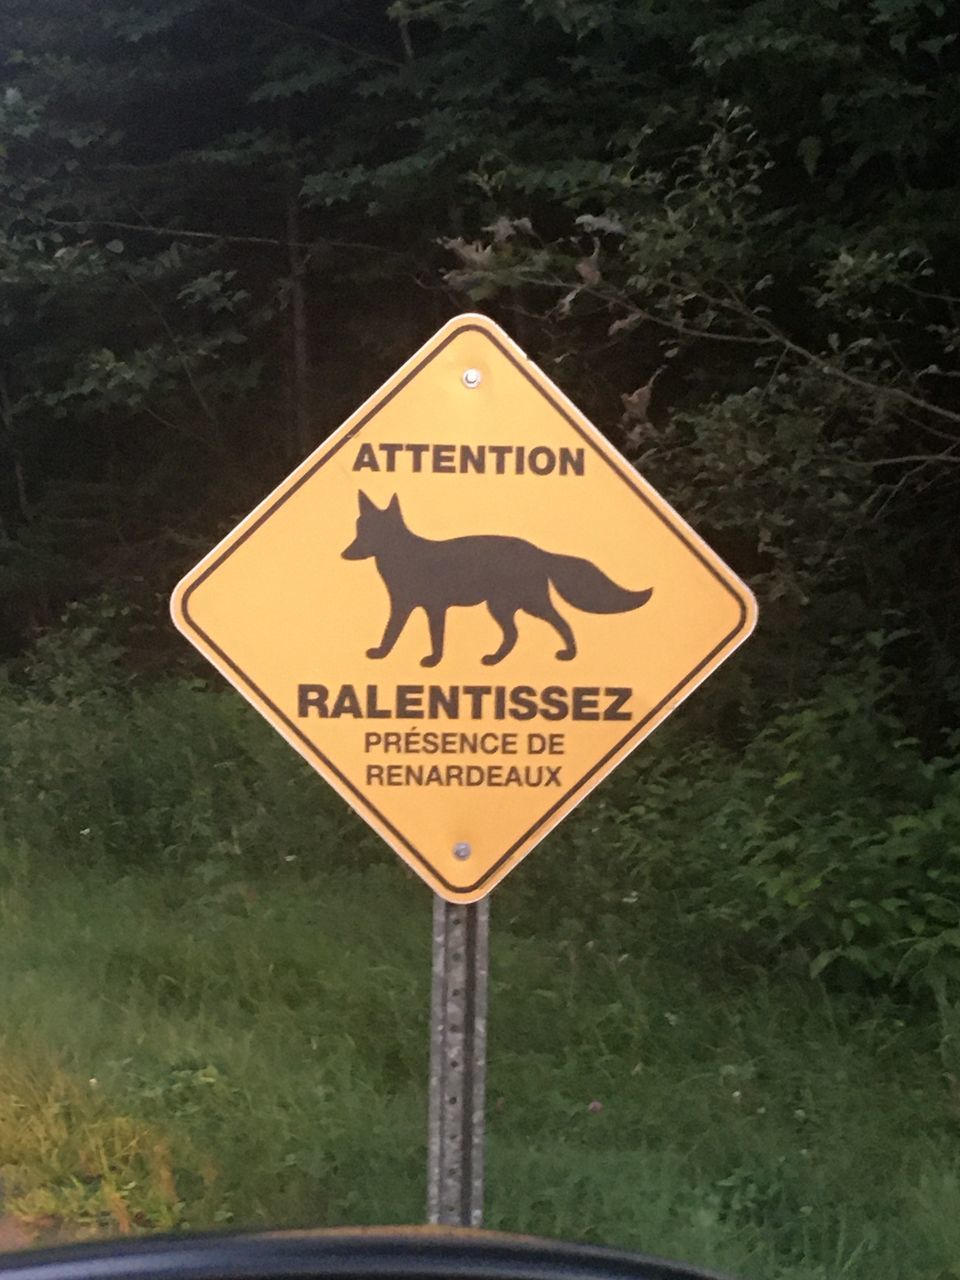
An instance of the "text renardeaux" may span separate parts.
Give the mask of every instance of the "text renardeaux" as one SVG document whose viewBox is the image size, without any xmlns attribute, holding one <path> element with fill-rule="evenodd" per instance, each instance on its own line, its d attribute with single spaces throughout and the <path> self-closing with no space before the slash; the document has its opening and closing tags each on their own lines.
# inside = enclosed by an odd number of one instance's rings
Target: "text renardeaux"
<svg viewBox="0 0 960 1280">
<path fill-rule="evenodd" d="M 633 688 L 589 686 L 535 688 L 531 686 L 481 686 L 398 685 L 391 687 L 369 684 L 365 686 L 300 683 L 297 692 L 298 717 L 345 718 L 376 720 L 398 719 L 431 720 L 484 719 L 526 721 L 538 719 L 546 721 L 630 721 L 635 717 L 628 705 L 634 693 Z"/>
</svg>

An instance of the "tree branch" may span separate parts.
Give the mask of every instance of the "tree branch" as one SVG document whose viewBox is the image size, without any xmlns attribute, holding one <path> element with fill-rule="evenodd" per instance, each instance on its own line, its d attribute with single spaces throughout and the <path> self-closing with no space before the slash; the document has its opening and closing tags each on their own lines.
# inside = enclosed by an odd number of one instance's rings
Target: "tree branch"
<svg viewBox="0 0 960 1280">
<path fill-rule="evenodd" d="M 160 323 L 174 351 L 201 409 L 212 425 L 219 430 L 220 424 L 217 417 L 202 391 L 194 375 L 193 371 L 173 329 L 159 305 L 155 302 L 143 285 L 128 273 L 127 277 L 131 284 L 143 298 Z"/>
<path fill-rule="evenodd" d="M 898 387 L 884 387 L 852 373 L 824 357 L 795 342 L 761 315 L 732 298 L 729 303 L 717 302 L 752 322 L 773 340 L 829 375 L 876 398 L 897 401 L 960 426 L 960 414 L 937 404 L 923 399 Z"/>
<path fill-rule="evenodd" d="M 868 461 L 866 465 L 872 468 L 909 463 L 927 464 L 931 463 L 960 465 L 960 458 L 957 454 L 955 449 L 948 449 L 939 454 L 914 454 Z"/>
<path fill-rule="evenodd" d="M 49 215 L 41 215 L 42 220 L 52 226 L 72 228 L 85 227 L 98 227 L 114 230 L 123 230 L 173 238 L 192 239 L 240 244 L 253 244 L 288 249 L 288 240 L 271 237 L 250 235 L 235 235 L 227 233 L 159 226 L 146 223 L 137 223 L 112 219 L 88 218 L 69 220 L 56 218 Z M 313 241 L 300 244 L 294 247 L 310 250 L 318 246 L 325 247 L 362 250 L 398 257 L 404 256 L 400 251 L 383 246 L 362 242 L 319 237 Z"/>
<path fill-rule="evenodd" d="M 360 57 L 381 63 L 399 69 L 403 64 L 385 55 L 369 52 L 339 38 L 319 31 L 313 28 L 286 20 L 264 11 L 244 0 L 230 0 L 233 6 L 267 23 L 294 33 L 307 36 Z"/>
<path fill-rule="evenodd" d="M 576 292 L 619 307 L 627 312 L 629 316 L 651 323 L 681 336 L 708 339 L 714 341 L 760 346 L 776 346 L 777 338 L 773 336 L 761 337 L 748 335 L 719 333 L 694 327 L 678 321 L 673 321 L 642 308 L 595 287 L 582 284 L 576 287 Z M 527 283 L 570 292 L 570 282 L 531 275 L 525 278 Z"/>
</svg>

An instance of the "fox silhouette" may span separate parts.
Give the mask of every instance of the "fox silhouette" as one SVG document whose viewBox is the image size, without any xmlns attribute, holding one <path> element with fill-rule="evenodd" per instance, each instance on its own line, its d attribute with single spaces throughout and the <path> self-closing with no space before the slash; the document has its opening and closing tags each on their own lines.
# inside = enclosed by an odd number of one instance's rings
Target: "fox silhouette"
<svg viewBox="0 0 960 1280">
<path fill-rule="evenodd" d="M 514 649 L 518 636 L 515 615 L 521 610 L 552 625 L 564 643 L 555 656 L 562 661 L 574 659 L 578 650 L 571 627 L 553 605 L 549 590 L 551 584 L 567 603 L 583 611 L 601 614 L 627 612 L 648 603 L 653 588 L 633 592 L 620 587 L 587 559 L 548 552 L 518 537 L 479 534 L 438 541 L 422 537 L 407 528 L 397 495 L 381 510 L 360 490 L 356 538 L 341 554 L 347 561 L 373 557 L 390 599 L 390 612 L 380 644 L 366 651 L 367 658 L 383 659 L 392 651 L 412 612 L 420 606 L 427 615 L 432 651 L 420 661 L 423 667 L 435 667 L 443 658 L 446 614 L 449 607 L 485 604 L 503 633 L 498 649 L 482 657 L 484 665 L 498 664 Z"/>
</svg>

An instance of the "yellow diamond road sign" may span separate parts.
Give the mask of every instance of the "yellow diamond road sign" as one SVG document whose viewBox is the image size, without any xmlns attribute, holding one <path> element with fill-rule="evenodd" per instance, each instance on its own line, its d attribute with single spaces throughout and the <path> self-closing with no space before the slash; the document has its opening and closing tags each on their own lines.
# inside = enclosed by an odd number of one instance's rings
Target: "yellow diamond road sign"
<svg viewBox="0 0 960 1280">
<path fill-rule="evenodd" d="M 462 904 L 480 899 L 750 634 L 757 615 L 752 593 L 500 328 L 483 316 L 467 314 L 447 324 L 191 571 L 175 590 L 172 613 L 181 631 L 440 896 Z"/>
</svg>

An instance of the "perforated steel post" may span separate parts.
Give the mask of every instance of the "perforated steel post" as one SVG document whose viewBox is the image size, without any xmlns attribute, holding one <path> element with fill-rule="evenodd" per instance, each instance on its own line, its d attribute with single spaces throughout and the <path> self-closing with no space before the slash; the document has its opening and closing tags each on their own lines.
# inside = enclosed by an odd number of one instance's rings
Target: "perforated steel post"
<svg viewBox="0 0 960 1280">
<path fill-rule="evenodd" d="M 428 1142 L 428 1178 L 427 1217 L 431 1224 L 478 1226 L 482 1224 L 483 1194 L 489 899 L 466 906 L 454 905 L 435 895 L 433 914 L 432 978 Z"/>
</svg>

